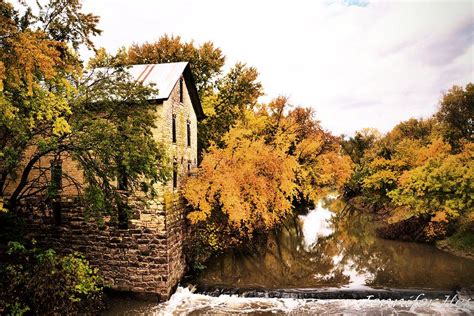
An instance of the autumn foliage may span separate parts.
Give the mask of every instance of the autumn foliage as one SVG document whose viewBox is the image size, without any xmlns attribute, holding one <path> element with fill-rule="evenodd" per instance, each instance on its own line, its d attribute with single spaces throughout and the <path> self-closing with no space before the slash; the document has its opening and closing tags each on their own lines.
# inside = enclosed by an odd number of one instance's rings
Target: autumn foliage
<svg viewBox="0 0 474 316">
<path fill-rule="evenodd" d="M 97 28 L 98 16 L 82 12 L 80 0 L 55 0 L 36 4 L 0 2 L 0 29 L 3 33 L 0 37 L 0 211 L 16 211 L 21 202 L 32 197 L 40 198 L 47 205 L 57 204 L 60 193 L 78 195 L 86 206 L 87 213 L 101 220 L 104 215 L 110 215 L 113 221 L 126 223 L 126 208 L 122 192 L 128 190 L 153 197 L 155 193 L 155 183 L 167 180 L 170 170 L 166 147 L 154 139 L 152 133 L 156 120 L 156 106 L 147 101 L 156 89 L 134 81 L 125 67 L 120 67 L 122 56 L 110 56 L 100 49 L 86 70 L 79 58 L 77 48 L 81 45 L 92 48 L 91 38 L 101 32 Z M 76 170 L 71 172 L 60 167 L 61 161 L 74 164 Z"/>
<path fill-rule="evenodd" d="M 220 48 L 215 47 L 213 43 L 208 41 L 199 46 L 192 41 L 187 42 L 183 41 L 180 36 L 170 36 L 166 34 L 153 42 L 146 42 L 142 44 L 135 44 L 129 47 L 126 51 L 126 64 L 133 64 L 163 63 L 178 62 L 189 62 L 196 86 L 199 92 L 201 97 L 210 91 L 221 72 L 225 61 L 225 57 Z"/>
<path fill-rule="evenodd" d="M 287 98 L 280 97 L 265 105 L 260 105 L 258 109 L 245 111 L 245 117 L 241 120 L 223 136 L 220 147 L 214 142 L 205 154 L 197 176 L 189 179 L 184 188 L 184 195 L 193 209 L 188 218 L 206 232 L 207 242 L 214 249 L 224 249 L 252 239 L 254 233 L 267 231 L 280 223 L 293 209 L 295 203 L 314 203 L 329 192 L 340 188 L 351 174 L 350 159 L 340 153 L 338 139 L 322 129 L 310 109 L 298 108 L 287 110 Z"/>
<path fill-rule="evenodd" d="M 10 182 L 17 180 L 19 184 L 10 196 L 10 208 L 13 209 L 25 186 L 25 182 L 34 164 L 43 156 L 52 152 L 63 137 L 71 132 L 71 127 L 68 121 L 73 109 L 71 101 L 77 93 L 76 83 L 82 73 L 82 65 L 75 50 L 80 45 L 92 47 L 91 37 L 101 33 L 97 28 L 98 17 L 92 14 L 81 13 L 81 2 L 77 0 L 58 0 L 29 6 L 21 0 L 16 6 L 6 1 L 0 1 L 0 156 L 0 210 L 2 210 L 3 197 Z M 29 162 L 25 154 L 28 149 L 30 153 Z"/>
<path fill-rule="evenodd" d="M 445 237 L 452 230 L 462 226 L 472 226 L 474 205 L 474 149 L 472 140 L 473 122 L 473 108 L 474 84 L 469 84 L 464 88 L 455 86 L 442 96 L 438 113 L 427 119 L 412 119 L 400 123 L 384 136 L 360 133 L 344 142 L 343 146 L 356 164 L 354 174 L 345 189 L 348 197 L 361 196 L 364 204 L 371 207 L 376 211 L 390 214 L 389 221 L 393 225 L 423 218 L 428 221 L 419 227 L 418 240 L 431 241 Z"/>
<path fill-rule="evenodd" d="M 212 212 L 218 210 L 227 215 L 229 223 L 238 228 L 243 228 L 250 232 L 257 228 L 266 228 L 271 227 L 290 211 L 292 198 L 296 196 L 295 174 L 297 163 L 295 157 L 286 155 L 285 149 L 271 144 L 266 144 L 263 139 L 254 139 L 250 130 L 246 130 L 244 126 L 239 126 L 232 129 L 224 138 L 225 145 L 223 149 L 212 145 L 204 159 L 198 172 L 198 176 L 189 180 L 185 189 L 185 194 L 190 204 L 194 206 L 197 210 L 189 214 L 189 218 L 194 222 L 203 221 L 212 218 Z"/>
</svg>

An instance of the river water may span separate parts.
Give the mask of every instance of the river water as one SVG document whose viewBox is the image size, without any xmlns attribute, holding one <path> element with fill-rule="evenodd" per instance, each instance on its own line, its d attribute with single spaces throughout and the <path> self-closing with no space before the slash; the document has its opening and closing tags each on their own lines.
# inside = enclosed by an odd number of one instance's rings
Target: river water
<svg viewBox="0 0 474 316">
<path fill-rule="evenodd" d="M 430 245 L 385 240 L 375 237 L 374 230 L 377 224 L 371 217 L 357 212 L 343 201 L 333 198 L 322 200 L 313 210 L 289 220 L 282 228 L 271 232 L 265 246 L 254 254 L 242 253 L 228 253 L 212 260 L 200 277 L 193 281 L 194 287 L 179 287 L 168 302 L 160 304 L 125 300 L 111 301 L 111 308 L 104 314 L 113 315 L 231 315 L 244 313 L 250 315 L 299 314 L 308 315 L 323 313 L 378 315 L 400 314 L 404 315 L 425 314 L 449 314 L 466 315 L 474 313 L 474 306 L 470 294 L 474 289 L 474 261 L 457 257 L 441 251 Z"/>
</svg>

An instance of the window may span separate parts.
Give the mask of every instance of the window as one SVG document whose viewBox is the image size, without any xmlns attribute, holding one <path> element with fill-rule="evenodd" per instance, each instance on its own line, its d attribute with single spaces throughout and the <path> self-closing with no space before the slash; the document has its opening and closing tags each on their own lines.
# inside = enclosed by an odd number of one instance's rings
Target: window
<svg viewBox="0 0 474 316">
<path fill-rule="evenodd" d="M 191 123 L 189 120 L 187 123 L 187 146 L 190 147 L 191 145 Z"/>
<path fill-rule="evenodd" d="M 51 161 L 51 184 L 50 184 L 52 191 L 55 195 L 59 195 L 59 192 L 62 188 L 62 164 L 61 160 L 57 159 Z"/>
<path fill-rule="evenodd" d="M 173 115 L 172 120 L 172 142 L 175 143 L 177 142 L 176 131 L 176 115 Z"/>
<path fill-rule="evenodd" d="M 178 184 L 178 176 L 177 163 L 173 163 L 173 189 L 177 188 Z"/>
<path fill-rule="evenodd" d="M 60 159 L 55 159 L 51 161 L 51 176 L 50 191 L 52 199 L 52 205 L 53 217 L 55 225 L 61 225 L 62 220 L 61 219 L 62 207 L 61 205 L 60 192 L 62 188 L 62 164 Z"/>
<path fill-rule="evenodd" d="M 190 160 L 189 159 L 187 164 L 188 174 L 192 173 L 191 172 L 192 165 Z"/>
<path fill-rule="evenodd" d="M 180 102 L 183 103 L 184 96 L 183 85 L 183 80 L 182 77 L 179 81 L 179 88 L 180 98 Z"/>
</svg>

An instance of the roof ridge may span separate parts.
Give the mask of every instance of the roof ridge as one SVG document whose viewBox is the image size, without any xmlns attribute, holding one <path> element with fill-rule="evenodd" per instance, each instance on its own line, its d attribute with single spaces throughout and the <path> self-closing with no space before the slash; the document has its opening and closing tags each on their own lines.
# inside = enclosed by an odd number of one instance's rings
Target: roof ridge
<svg viewBox="0 0 474 316">
<path fill-rule="evenodd" d="M 183 62 L 177 62 L 159 63 L 149 63 L 131 64 L 125 65 L 125 67 L 130 66 L 139 66 L 156 65 L 165 65 L 182 64 L 189 64 L 189 62 L 185 61 L 181 61 Z"/>
</svg>

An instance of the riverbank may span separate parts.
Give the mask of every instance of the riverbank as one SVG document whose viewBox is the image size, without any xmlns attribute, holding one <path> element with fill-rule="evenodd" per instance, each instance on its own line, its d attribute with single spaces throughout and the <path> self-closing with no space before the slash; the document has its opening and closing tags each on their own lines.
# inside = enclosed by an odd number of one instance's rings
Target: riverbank
<svg viewBox="0 0 474 316">
<path fill-rule="evenodd" d="M 367 206 L 364 205 L 359 196 L 346 201 L 357 211 L 372 216 L 377 222 L 375 231 L 379 237 L 389 240 L 396 240 L 408 242 L 418 242 L 422 243 L 433 244 L 440 250 L 456 256 L 469 259 L 474 261 L 474 234 L 464 227 L 458 224 L 457 228 L 450 228 L 455 232 L 450 236 L 441 240 L 431 241 L 427 241 L 423 234 L 426 224 L 430 222 L 430 218 L 416 218 L 414 217 L 394 223 L 390 223 L 390 215 L 394 209 L 393 207 L 385 207 L 379 210 L 373 209 L 369 212 Z"/>
<path fill-rule="evenodd" d="M 446 239 L 438 241 L 435 244 L 438 249 L 449 253 L 453 255 L 461 257 L 472 260 L 474 261 L 474 254 L 472 250 L 468 249 L 462 249 L 457 247 L 450 242 L 450 239 Z"/>
</svg>

